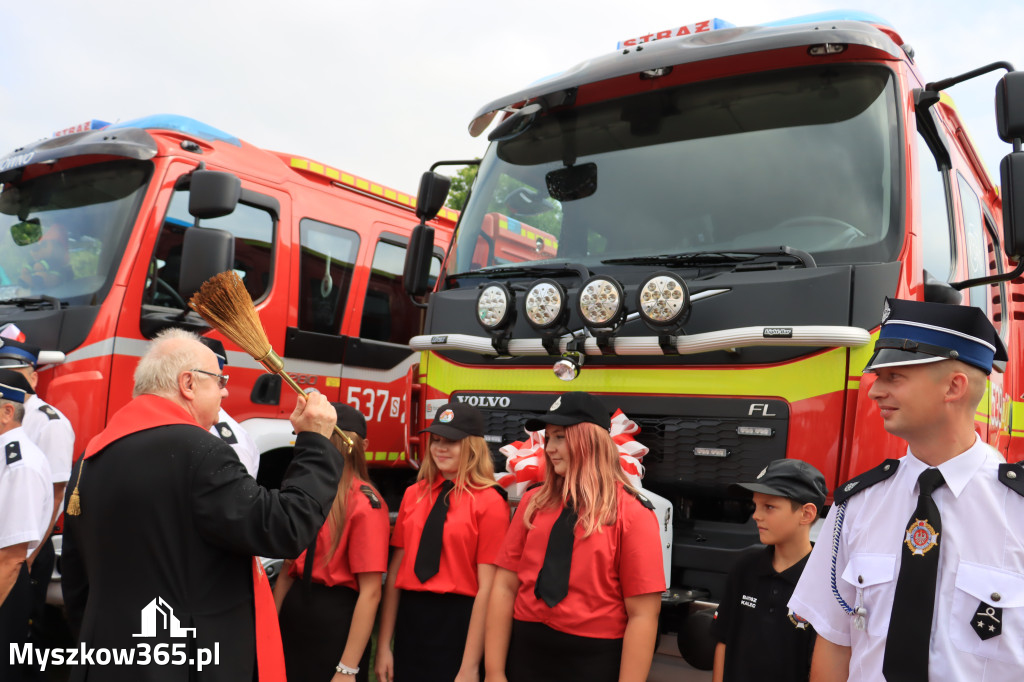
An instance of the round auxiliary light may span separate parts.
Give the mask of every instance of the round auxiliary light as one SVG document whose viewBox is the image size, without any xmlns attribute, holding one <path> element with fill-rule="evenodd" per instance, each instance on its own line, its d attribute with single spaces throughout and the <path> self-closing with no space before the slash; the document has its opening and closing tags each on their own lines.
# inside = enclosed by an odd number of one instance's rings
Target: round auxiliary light
<svg viewBox="0 0 1024 682">
<path fill-rule="evenodd" d="M 621 285 L 613 279 L 603 276 L 595 276 L 586 281 L 580 289 L 577 303 L 578 311 L 587 327 L 597 329 L 607 329 L 616 326 L 624 315 L 624 297 Z"/>
<path fill-rule="evenodd" d="M 669 272 L 657 272 L 643 281 L 638 291 L 638 311 L 644 322 L 657 329 L 676 327 L 685 322 L 690 308 L 689 292 L 683 280 L 676 274 Z"/>
<path fill-rule="evenodd" d="M 525 310 L 527 319 L 530 325 L 537 329 L 546 329 L 557 325 L 563 319 L 566 308 L 566 297 L 564 288 L 557 282 L 551 279 L 540 279 L 528 291 L 525 302 Z"/>
<path fill-rule="evenodd" d="M 500 330 L 510 322 L 513 309 L 513 297 L 511 291 L 504 284 L 490 284 L 483 288 L 478 296 L 476 306 L 478 322 L 489 332 Z"/>
<path fill-rule="evenodd" d="M 571 381 L 578 377 L 584 362 L 584 356 L 577 352 L 564 354 L 561 359 L 556 362 L 553 367 L 553 372 L 558 379 L 565 381 Z"/>
</svg>

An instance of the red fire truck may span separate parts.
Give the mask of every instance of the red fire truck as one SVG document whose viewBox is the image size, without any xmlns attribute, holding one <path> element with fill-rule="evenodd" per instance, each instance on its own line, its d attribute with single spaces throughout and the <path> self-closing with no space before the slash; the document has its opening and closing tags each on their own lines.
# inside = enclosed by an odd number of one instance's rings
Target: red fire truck
<svg viewBox="0 0 1024 682">
<path fill-rule="evenodd" d="M 671 586 L 663 613 L 679 615 L 683 654 L 700 666 L 710 662 L 698 636 L 709 615 L 694 608 L 715 603 L 735 555 L 758 542 L 748 503 L 727 493 L 729 483 L 753 479 L 773 458 L 805 459 L 825 473 L 830 488 L 906 447 L 885 433 L 867 393 L 873 376 L 861 374 L 879 332 L 885 296 L 978 306 L 990 317 L 1010 351 L 1010 361 L 993 373 L 976 421 L 981 435 L 1012 460 L 1024 459 L 1024 341 L 1018 320 L 1024 318 L 1024 210 L 1015 205 L 1024 200 L 1024 82 L 1008 63 L 996 63 L 944 81 L 927 81 L 900 32 L 873 16 L 846 13 L 803 17 L 760 26 L 734 27 L 718 20 L 658 31 L 622 42 L 619 49 L 484 105 L 469 125 L 473 136 L 495 126 L 429 305 L 424 332 L 410 344 L 423 351 L 424 412 L 448 398 L 474 403 L 487 415 L 488 437 L 495 446 L 525 439 L 523 424 L 565 390 L 592 391 L 641 426 L 636 439 L 649 448 L 643 485 L 672 503 Z M 997 70 L 1010 71 L 997 86 L 997 129 L 1014 150 L 1002 163 L 1002 193 L 987 173 L 946 89 L 964 80 Z M 407 284 L 412 292 L 426 291 L 427 239 L 421 252 L 410 251 Z"/>
<path fill-rule="evenodd" d="M 205 279 L 231 268 L 242 277 L 274 346 L 299 384 L 320 389 L 330 400 L 351 403 L 367 417 L 371 465 L 381 467 L 380 485 L 399 494 L 409 478 L 410 424 L 418 356 L 406 344 L 421 329 L 422 303 L 405 294 L 400 279 L 409 237 L 415 223 L 415 197 L 312 160 L 257 148 L 207 124 L 180 116 L 160 115 L 112 125 L 94 120 L 0 156 L 0 324 L 13 321 L 35 345 L 65 353 L 66 361 L 41 371 L 41 392 L 74 423 L 78 453 L 131 396 L 133 371 L 150 338 L 163 328 L 177 326 L 216 336 L 184 303 Z M 287 463 L 294 435 L 287 419 L 296 398 L 240 349 L 226 342 L 232 381 L 223 407 L 252 434 L 261 451 L 260 481 L 274 485 Z M 431 224 L 439 237 L 429 267 L 436 277 L 457 214 L 445 208 Z"/>
</svg>

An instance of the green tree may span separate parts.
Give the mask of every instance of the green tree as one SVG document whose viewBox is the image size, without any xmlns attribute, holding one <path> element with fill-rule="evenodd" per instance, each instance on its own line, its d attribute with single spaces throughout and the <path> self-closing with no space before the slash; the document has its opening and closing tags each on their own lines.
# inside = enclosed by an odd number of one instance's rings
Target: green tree
<svg viewBox="0 0 1024 682">
<path fill-rule="evenodd" d="M 459 211 L 463 210 L 467 200 L 471 186 L 475 180 L 478 169 L 477 165 L 463 167 L 456 172 L 452 178 L 451 186 L 446 204 L 448 208 Z"/>
</svg>

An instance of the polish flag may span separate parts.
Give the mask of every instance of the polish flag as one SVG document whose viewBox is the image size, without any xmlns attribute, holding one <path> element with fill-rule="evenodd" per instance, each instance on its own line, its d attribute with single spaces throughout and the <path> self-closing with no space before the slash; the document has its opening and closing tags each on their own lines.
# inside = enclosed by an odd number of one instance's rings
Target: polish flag
<svg viewBox="0 0 1024 682">
<path fill-rule="evenodd" d="M 27 337 L 25 335 L 14 323 L 7 323 L 0 327 L 0 337 L 9 339 L 24 343 Z"/>
</svg>

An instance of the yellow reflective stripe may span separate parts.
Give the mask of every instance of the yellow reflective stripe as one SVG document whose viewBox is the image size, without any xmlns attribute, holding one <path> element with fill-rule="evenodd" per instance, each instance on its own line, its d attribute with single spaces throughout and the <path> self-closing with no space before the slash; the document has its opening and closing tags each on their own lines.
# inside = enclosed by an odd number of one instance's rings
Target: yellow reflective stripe
<svg viewBox="0 0 1024 682">
<path fill-rule="evenodd" d="M 859 390 L 861 382 L 861 379 L 849 379 L 847 382 L 847 390 Z"/>
<path fill-rule="evenodd" d="M 343 184 L 354 185 L 355 181 L 355 177 L 351 175 L 346 173 L 341 173 L 341 181 Z"/>
<path fill-rule="evenodd" d="M 1012 429 L 1011 435 L 1019 437 L 1024 436 L 1024 402 L 1017 401 L 1013 401 L 1010 410 L 1011 421 L 1010 425 Z"/>
<path fill-rule="evenodd" d="M 340 180 L 340 171 L 332 168 L 326 168 L 326 176 L 333 180 Z"/>
<path fill-rule="evenodd" d="M 675 365 L 673 358 L 665 358 L 665 365 L 659 368 L 586 366 L 571 385 L 572 390 L 602 393 L 731 396 L 775 396 L 793 402 L 846 390 L 848 383 L 847 377 L 846 348 L 841 348 L 772 367 L 702 368 Z M 503 368 L 497 382 L 493 368 L 458 365 L 432 352 L 423 352 L 420 370 L 426 370 L 428 385 L 446 394 L 469 387 L 500 385 L 502 391 L 563 393 L 567 387 L 566 383 L 555 377 L 549 365 L 539 368 Z"/>
<path fill-rule="evenodd" d="M 325 174 L 325 168 L 322 164 L 311 162 L 309 168 L 310 171 L 320 174 Z"/>
<path fill-rule="evenodd" d="M 356 187 L 362 190 L 369 190 L 370 184 L 368 181 L 361 178 L 357 178 L 355 182 Z"/>
<path fill-rule="evenodd" d="M 391 200 L 397 200 L 398 193 L 394 190 L 390 189 L 387 189 L 383 192 L 385 197 Z"/>
<path fill-rule="evenodd" d="M 291 167 L 306 170 L 308 170 L 309 165 L 308 161 L 304 159 L 292 158 L 290 162 Z"/>
<path fill-rule="evenodd" d="M 389 452 L 387 457 L 388 461 L 398 461 L 400 453 L 401 452 Z"/>
<path fill-rule="evenodd" d="M 370 188 L 370 192 L 374 194 L 379 196 L 383 196 L 384 190 L 382 186 L 375 184 L 371 183 Z"/>
</svg>

